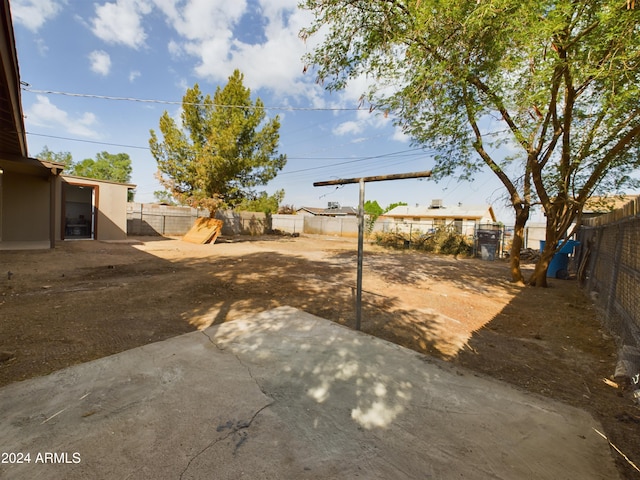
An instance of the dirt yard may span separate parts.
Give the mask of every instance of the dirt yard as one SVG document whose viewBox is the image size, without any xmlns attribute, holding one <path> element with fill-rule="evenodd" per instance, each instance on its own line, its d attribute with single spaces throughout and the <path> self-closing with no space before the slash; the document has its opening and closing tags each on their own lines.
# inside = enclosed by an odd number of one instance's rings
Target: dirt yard
<svg viewBox="0 0 640 480">
<path fill-rule="evenodd" d="M 356 240 L 307 237 L 273 237 L 221 239 L 214 245 L 193 245 L 174 239 L 146 237 L 123 243 L 81 241 L 60 243 L 53 251 L 0 251 L 0 386 L 212 325 L 233 320 L 247 314 L 288 305 L 348 326 L 355 326 Z M 510 283 L 507 264 L 391 250 L 365 245 L 362 331 L 515 385 L 519 388 L 585 409 L 604 425 L 604 434 L 636 464 L 640 464 L 640 409 L 631 401 L 630 392 L 608 386 L 603 380 L 614 372 L 616 361 L 615 341 L 601 328 L 597 312 L 573 281 L 551 280 L 549 289 L 520 288 Z M 622 479 L 640 478 L 640 473 L 612 449 Z"/>
</svg>

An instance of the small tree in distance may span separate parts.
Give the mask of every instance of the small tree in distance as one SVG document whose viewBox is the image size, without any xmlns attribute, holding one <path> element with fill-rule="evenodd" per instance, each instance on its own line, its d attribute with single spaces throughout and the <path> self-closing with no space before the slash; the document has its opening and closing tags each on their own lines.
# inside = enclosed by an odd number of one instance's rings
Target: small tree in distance
<svg viewBox="0 0 640 480">
<path fill-rule="evenodd" d="M 45 145 L 40 153 L 35 156 L 39 159 L 62 164 L 66 167 L 70 167 L 73 163 L 73 161 L 71 153 L 67 151 L 61 152 L 53 152 Z"/>
<path fill-rule="evenodd" d="M 284 197 L 284 190 L 278 190 L 273 195 L 269 195 L 265 192 L 261 192 L 254 197 L 245 199 L 236 206 L 237 210 L 241 211 L 262 212 L 266 214 L 270 214 L 277 213 L 280 205 Z"/>
<path fill-rule="evenodd" d="M 390 211 L 398 206 L 405 206 L 409 205 L 405 202 L 396 202 L 389 205 L 385 208 L 383 213 L 386 213 Z"/>
<path fill-rule="evenodd" d="M 296 208 L 291 204 L 284 204 L 286 205 L 281 205 L 278 210 L 278 213 L 281 214 L 293 215 L 297 214 Z"/>
<path fill-rule="evenodd" d="M 156 190 L 158 191 L 154 191 L 154 197 L 157 203 L 173 206 L 177 205 L 177 203 L 173 198 L 170 193 L 165 190 Z"/>
</svg>

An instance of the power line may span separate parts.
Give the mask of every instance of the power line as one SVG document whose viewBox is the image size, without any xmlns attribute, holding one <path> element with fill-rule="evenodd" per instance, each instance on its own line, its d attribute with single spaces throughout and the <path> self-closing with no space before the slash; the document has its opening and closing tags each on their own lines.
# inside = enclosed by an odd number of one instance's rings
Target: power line
<svg viewBox="0 0 640 480">
<path fill-rule="evenodd" d="M 363 157 L 349 160 L 342 162 L 335 163 L 327 165 L 306 168 L 288 172 L 282 172 L 278 175 L 293 174 L 300 173 L 331 167 L 350 164 L 363 161 L 387 158 L 398 155 L 403 153 L 420 151 L 424 151 L 423 149 L 417 148 L 416 149 L 412 149 L 373 156 Z"/>
<path fill-rule="evenodd" d="M 172 105 L 214 106 L 220 108 L 254 109 L 284 111 L 364 111 L 364 109 L 352 107 L 350 108 L 326 107 L 303 107 L 281 106 L 232 105 L 216 104 L 212 102 L 206 103 L 190 102 L 153 99 L 146 99 L 131 97 L 112 96 L 93 94 L 78 93 L 47 90 L 32 89 L 31 87 L 21 86 L 23 91 L 31 93 L 49 95 L 57 95 L 80 98 L 85 98 L 118 101 Z"/>
<path fill-rule="evenodd" d="M 30 132 L 24 132 L 28 135 L 56 139 L 71 141 L 110 146 L 115 146 L 125 148 L 129 148 L 146 150 L 150 150 L 150 148 L 146 147 L 131 145 L 112 143 L 96 141 L 81 139 L 49 135 Z"/>
<path fill-rule="evenodd" d="M 74 138 L 50 135 L 31 132 L 24 132 L 28 135 L 49 138 L 71 141 L 86 143 L 109 146 L 115 146 L 125 148 L 129 148 L 145 150 L 150 150 L 150 147 L 122 144 L 96 141 Z M 360 157 L 353 158 L 347 161 L 318 167 L 312 167 L 307 169 L 303 169 L 290 172 L 282 172 L 290 174 L 302 172 L 344 164 L 348 164 L 357 162 L 379 158 L 384 158 L 398 155 L 409 152 L 425 151 L 419 148 L 407 150 L 374 156 Z M 287 160 L 337 160 L 344 159 L 344 157 L 294 157 L 287 155 Z"/>
<path fill-rule="evenodd" d="M 319 166 L 306 168 L 288 172 L 280 172 L 278 176 L 298 174 L 346 165 L 352 165 L 357 163 L 370 160 L 384 160 L 400 156 L 412 152 L 416 155 L 423 153 L 430 153 L 420 148 L 414 148 L 401 151 L 388 153 L 374 156 L 358 157 L 340 162 L 327 164 Z M 150 150 L 149 147 L 94 141 L 82 139 L 49 135 L 30 132 L 24 132 L 28 135 L 86 143 L 92 144 L 144 150 Z M 341 160 L 345 157 L 293 157 L 287 156 L 287 160 L 304 160 L 308 161 L 327 160 Z M 406 159 L 399 163 L 407 163 Z M 398 163 L 393 163 L 385 166 L 395 165 Z"/>
</svg>

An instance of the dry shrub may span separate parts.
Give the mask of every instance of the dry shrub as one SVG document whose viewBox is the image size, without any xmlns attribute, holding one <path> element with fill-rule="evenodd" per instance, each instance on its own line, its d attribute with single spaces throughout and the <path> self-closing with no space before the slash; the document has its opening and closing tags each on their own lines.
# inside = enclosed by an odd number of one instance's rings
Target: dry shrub
<svg viewBox="0 0 640 480">
<path fill-rule="evenodd" d="M 424 234 L 417 232 L 413 234 L 410 239 L 408 233 L 398 232 L 377 232 L 373 235 L 375 244 L 393 248 L 412 248 L 432 253 L 451 255 L 471 255 L 473 251 L 473 246 L 472 241 L 465 236 L 448 227 L 440 227 L 431 232 Z"/>
</svg>

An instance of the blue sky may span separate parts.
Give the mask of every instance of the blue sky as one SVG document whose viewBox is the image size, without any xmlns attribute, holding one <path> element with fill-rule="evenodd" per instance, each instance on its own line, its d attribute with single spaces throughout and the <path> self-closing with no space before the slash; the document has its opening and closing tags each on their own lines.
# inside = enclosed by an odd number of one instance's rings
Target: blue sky
<svg viewBox="0 0 640 480">
<path fill-rule="evenodd" d="M 281 139 L 279 151 L 288 157 L 287 167 L 264 189 L 270 193 L 284 188 L 286 205 L 321 207 L 331 201 L 346 206 L 358 206 L 358 185 L 313 188 L 313 182 L 335 179 L 423 171 L 434 166 L 429 152 L 417 148 L 393 126 L 391 120 L 366 109 L 356 110 L 365 82 L 353 82 L 345 91 L 330 94 L 317 85 L 312 74 L 304 74 L 301 58 L 308 47 L 298 37 L 299 30 L 311 22 L 310 13 L 298 10 L 296 0 L 11 0 L 21 79 L 28 85 L 21 91 L 30 156 L 36 156 L 46 146 L 54 152 L 69 151 L 75 161 L 94 157 L 99 152 L 128 153 L 133 163 L 132 183 L 137 185 L 135 201 L 154 202 L 153 191 L 162 189 L 155 178 L 156 162 L 148 150 L 149 129 L 158 130 L 158 121 L 165 110 L 178 119 L 181 99 L 187 89 L 198 83 L 204 93 L 213 93 L 237 67 L 245 76 L 245 85 L 269 107 L 268 116 L 281 116 Z M 503 189 L 494 175 L 486 171 L 473 182 L 406 180 L 366 184 L 366 200 L 376 200 L 384 207 L 393 202 L 426 205 L 433 199 L 443 199 L 445 204 L 492 204 L 501 221 L 512 223 L 511 211 L 503 206 Z M 129 100 L 104 99 L 99 97 L 115 97 Z"/>
</svg>

